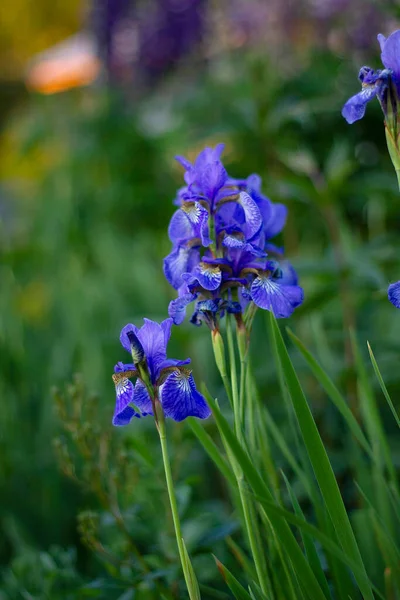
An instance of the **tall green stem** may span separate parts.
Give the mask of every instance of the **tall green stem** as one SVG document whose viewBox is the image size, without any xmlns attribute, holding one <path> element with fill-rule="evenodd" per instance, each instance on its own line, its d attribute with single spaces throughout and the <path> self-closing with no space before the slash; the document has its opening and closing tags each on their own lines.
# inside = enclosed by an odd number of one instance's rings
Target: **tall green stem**
<svg viewBox="0 0 400 600">
<path fill-rule="evenodd" d="M 260 586 L 264 594 L 268 595 L 270 591 L 268 584 L 268 578 L 265 569 L 264 559 L 261 549 L 261 543 L 256 528 L 256 522 L 255 513 L 251 501 L 247 492 L 246 485 L 241 469 L 235 464 L 232 465 L 237 480 L 239 492 L 244 518 L 246 530 Z M 240 397 L 238 391 L 238 387 L 235 352 L 233 340 L 232 323 L 232 319 L 231 315 L 227 315 L 227 337 L 230 368 L 232 395 L 234 415 L 235 429 L 236 434 L 240 442 L 244 443 L 243 432 L 243 424 L 240 417 Z M 243 402 L 244 400 L 244 386 L 243 388 Z"/>
<path fill-rule="evenodd" d="M 190 600 L 199 600 L 200 596 L 196 579 L 191 571 L 185 547 L 183 540 L 175 491 L 172 476 L 167 443 L 166 430 L 164 417 L 161 406 L 157 413 L 157 427 L 159 434 L 162 452 L 163 462 L 167 486 L 174 526 L 180 559 Z"/>
</svg>

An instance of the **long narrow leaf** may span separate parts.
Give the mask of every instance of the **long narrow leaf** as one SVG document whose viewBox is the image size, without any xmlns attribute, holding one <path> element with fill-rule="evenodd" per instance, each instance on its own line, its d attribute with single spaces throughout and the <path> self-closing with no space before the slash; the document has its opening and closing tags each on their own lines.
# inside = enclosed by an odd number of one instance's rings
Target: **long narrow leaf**
<svg viewBox="0 0 400 600">
<path fill-rule="evenodd" d="M 369 342 L 367 344 L 372 364 L 376 375 L 383 393 L 392 413 L 396 421 L 398 426 L 400 427 L 400 419 L 388 392 L 386 386 L 384 382 L 379 368 Z"/>
<path fill-rule="evenodd" d="M 187 419 L 193 432 L 204 448 L 211 459 L 213 461 L 224 477 L 231 485 L 236 486 L 236 480 L 232 471 L 226 462 L 219 449 L 215 443 L 202 426 L 197 419 L 191 417 Z"/>
<path fill-rule="evenodd" d="M 218 569 L 227 585 L 234 595 L 236 600 L 252 600 L 250 595 L 234 576 L 214 555 L 214 557 Z"/>
<path fill-rule="evenodd" d="M 226 420 L 221 413 L 215 401 L 204 387 L 203 389 L 221 434 L 224 438 L 231 451 L 241 468 L 245 477 L 252 488 L 256 496 L 267 498 L 271 501 L 273 498 L 271 493 L 260 476 L 247 453 L 240 444 L 237 438 Z M 279 517 L 272 520 L 274 529 L 283 546 L 291 560 L 296 572 L 304 587 L 308 590 L 309 596 L 313 600 L 326 600 L 325 596 L 314 574 L 300 548 L 290 528 L 284 519 Z M 276 513 L 270 516 L 276 517 Z"/>
<path fill-rule="evenodd" d="M 299 350 L 309 366 L 314 375 L 345 420 L 354 436 L 369 456 L 372 456 L 372 450 L 360 426 L 342 395 L 329 376 L 320 365 L 295 334 L 287 327 L 288 335 Z"/>
<path fill-rule="evenodd" d="M 302 531 L 301 530 L 301 535 L 308 560 L 327 598 L 330 598 L 331 596 L 324 572 L 323 571 L 314 543 L 310 535 Z M 295 514 L 304 520 L 304 516 L 298 501 L 288 480 L 285 474 L 282 472 L 283 477 L 290 497 Z"/>
<path fill-rule="evenodd" d="M 311 412 L 291 361 L 276 320 L 271 311 L 271 321 L 275 342 L 285 377 L 305 445 L 328 512 L 334 525 L 339 540 L 345 552 L 354 562 L 358 567 L 357 575 L 354 573 L 360 589 L 365 599 L 373 600 L 373 595 L 358 546 L 346 511 L 334 473 Z"/>
</svg>

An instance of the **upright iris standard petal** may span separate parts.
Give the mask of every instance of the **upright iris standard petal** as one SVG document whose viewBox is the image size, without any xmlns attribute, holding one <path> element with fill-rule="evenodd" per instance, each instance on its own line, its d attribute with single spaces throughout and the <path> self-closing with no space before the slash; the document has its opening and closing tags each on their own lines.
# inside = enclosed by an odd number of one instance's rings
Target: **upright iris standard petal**
<svg viewBox="0 0 400 600">
<path fill-rule="evenodd" d="M 166 380 L 160 389 L 160 400 L 164 411 L 167 417 L 179 422 L 190 416 L 204 419 L 210 416 L 211 412 L 204 397 L 197 391 L 192 374 L 180 371 L 174 371 Z"/>
<path fill-rule="evenodd" d="M 378 35 L 378 40 L 380 43 L 382 52 L 381 55 L 382 62 L 387 69 L 391 69 L 396 77 L 400 77 L 400 30 L 393 32 L 385 41 L 381 34 Z"/>
<path fill-rule="evenodd" d="M 164 330 L 161 324 L 151 320 L 144 318 L 144 324 L 137 334 L 143 344 L 153 384 L 157 378 L 159 365 L 166 359 L 166 346 Z M 168 322 L 172 323 L 172 319 L 168 319 Z"/>
<path fill-rule="evenodd" d="M 391 303 L 397 308 L 400 308 L 400 281 L 399 281 L 388 286 L 388 298 Z"/>
<path fill-rule="evenodd" d="M 224 186 L 228 176 L 226 171 L 221 162 L 218 160 L 203 168 L 199 175 L 199 182 L 202 192 L 206 198 L 213 202 L 220 189 Z"/>
<path fill-rule="evenodd" d="M 359 120 L 364 116 L 366 108 L 367 103 L 373 99 L 378 93 L 378 89 L 376 85 L 365 87 L 357 94 L 351 97 L 345 104 L 342 110 L 342 115 L 350 125 L 356 121 Z"/>
<path fill-rule="evenodd" d="M 250 293 L 255 304 L 261 308 L 272 311 L 277 318 L 287 318 L 293 313 L 294 309 L 302 303 L 304 296 L 302 288 L 298 286 L 291 286 L 281 285 L 268 276 L 259 276 L 252 282 Z"/>
<path fill-rule="evenodd" d="M 135 325 L 128 323 L 130 324 L 125 325 L 121 331 L 120 336 L 120 341 L 122 345 L 127 352 L 131 353 L 131 343 L 129 339 L 128 334 L 132 332 L 137 336 L 139 330 L 138 329 Z"/>
<path fill-rule="evenodd" d="M 382 34 L 378 34 L 377 37 L 379 44 L 380 44 L 381 52 L 383 52 L 386 41 L 386 37 Z"/>
</svg>

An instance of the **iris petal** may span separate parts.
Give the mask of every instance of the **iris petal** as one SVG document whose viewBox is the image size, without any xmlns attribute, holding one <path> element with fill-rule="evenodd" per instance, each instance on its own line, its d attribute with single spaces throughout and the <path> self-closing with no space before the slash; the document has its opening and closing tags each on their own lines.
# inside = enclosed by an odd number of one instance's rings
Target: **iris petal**
<svg viewBox="0 0 400 600">
<path fill-rule="evenodd" d="M 399 281 L 388 286 L 388 298 L 391 303 L 397 308 L 400 308 L 400 281 Z"/>
<path fill-rule="evenodd" d="M 174 300 L 170 302 L 168 309 L 168 315 L 172 318 L 175 325 L 179 325 L 184 321 L 186 314 L 186 309 L 187 305 L 191 303 L 197 296 L 197 294 L 187 293 L 180 296 Z"/>
<path fill-rule="evenodd" d="M 396 77 L 400 77 L 400 30 L 397 30 L 390 35 L 384 42 L 381 55 L 382 62 L 387 69 L 391 69 Z M 382 47 L 382 38 L 378 38 L 378 39 Z"/>
<path fill-rule="evenodd" d="M 185 242 L 193 237 L 193 226 L 188 216 L 185 212 L 179 209 L 173 214 L 169 225 L 168 232 L 169 237 L 173 244 L 179 244 Z"/>
<path fill-rule="evenodd" d="M 177 246 L 164 260 L 163 268 L 165 276 L 168 282 L 176 289 L 182 286 L 183 282 L 182 276 L 184 273 L 191 272 L 194 267 L 200 260 L 200 252 L 198 248 L 189 248 L 181 246 Z"/>
<path fill-rule="evenodd" d="M 150 397 L 145 386 L 141 380 L 137 380 L 135 385 L 132 403 L 139 408 L 143 416 L 150 414 L 153 414 L 152 405 Z"/>
<path fill-rule="evenodd" d="M 131 352 L 131 343 L 129 339 L 128 334 L 132 332 L 137 337 L 139 329 L 134 325 L 132 324 L 128 324 L 122 328 L 120 335 L 120 341 L 125 350 L 127 350 L 130 354 Z"/>
<path fill-rule="evenodd" d="M 128 406 L 122 411 L 122 412 L 117 415 L 114 415 L 112 423 L 115 426 L 124 426 L 129 424 L 133 417 L 135 417 L 139 418 L 140 416 L 132 407 Z"/>
<path fill-rule="evenodd" d="M 135 411 L 128 406 L 133 401 L 134 391 L 133 383 L 125 377 L 121 376 L 115 385 L 116 393 L 116 401 L 113 419 L 113 424 L 119 426 L 128 424 L 133 416 L 135 416 Z M 131 410 L 126 410 L 128 408 Z"/>
<path fill-rule="evenodd" d="M 250 195 L 245 192 L 240 192 L 239 197 L 239 203 L 242 207 L 244 211 L 245 215 L 246 231 L 246 236 L 247 240 L 251 240 L 260 230 L 262 226 L 262 219 L 260 211 L 255 201 L 251 197 Z"/>
<path fill-rule="evenodd" d="M 167 379 L 160 389 L 160 398 L 166 416 L 171 418 L 176 421 L 181 421 L 190 416 L 204 419 L 210 416 L 211 412 L 204 397 L 197 391 L 192 374 L 188 375 L 178 371 L 172 373 Z"/>
<path fill-rule="evenodd" d="M 363 88 L 359 93 L 351 97 L 345 104 L 342 110 L 342 115 L 346 120 L 350 125 L 364 116 L 366 108 L 366 104 L 376 96 L 378 90 L 376 86 L 372 86 Z"/>
<path fill-rule="evenodd" d="M 218 289 L 221 283 L 222 279 L 222 273 L 219 267 L 215 266 L 202 262 L 201 262 L 193 274 L 197 279 L 199 283 L 204 289 L 212 291 Z"/>
<path fill-rule="evenodd" d="M 304 294 L 302 289 L 298 286 L 291 286 L 281 285 L 275 281 L 266 277 L 257 277 L 253 282 L 250 290 L 252 298 L 255 304 L 261 308 L 272 311 L 277 318 L 287 318 L 293 313 L 294 309 L 303 302 Z"/>
</svg>

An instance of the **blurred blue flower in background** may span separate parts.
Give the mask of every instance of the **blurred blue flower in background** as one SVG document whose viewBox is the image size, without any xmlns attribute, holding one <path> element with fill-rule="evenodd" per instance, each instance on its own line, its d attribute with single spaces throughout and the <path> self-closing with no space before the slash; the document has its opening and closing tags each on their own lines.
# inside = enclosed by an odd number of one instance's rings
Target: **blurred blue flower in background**
<svg viewBox="0 0 400 600">
<path fill-rule="evenodd" d="M 342 115 L 350 125 L 364 116 L 367 103 L 374 98 L 378 97 L 386 119 L 389 111 L 397 112 L 398 101 L 400 86 L 400 31 L 399 29 L 386 38 L 381 34 L 377 35 L 381 48 L 381 58 L 385 69 L 375 71 L 369 67 L 365 66 L 360 69 L 359 75 L 359 79 L 362 85 L 362 90 L 347 101 L 342 110 Z"/>
</svg>

